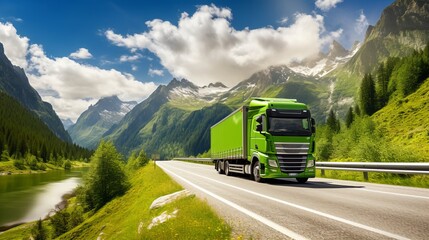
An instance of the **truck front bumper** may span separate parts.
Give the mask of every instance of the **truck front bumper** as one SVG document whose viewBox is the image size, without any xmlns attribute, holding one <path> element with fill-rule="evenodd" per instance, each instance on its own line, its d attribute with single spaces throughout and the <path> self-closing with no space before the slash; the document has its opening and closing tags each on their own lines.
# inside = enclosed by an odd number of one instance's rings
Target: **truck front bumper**
<svg viewBox="0 0 429 240">
<path fill-rule="evenodd" d="M 283 172 L 279 166 L 277 159 L 275 164 L 270 164 L 268 159 L 273 159 L 273 157 L 269 157 L 269 158 L 263 160 L 267 160 L 263 162 L 261 161 L 262 166 L 261 167 L 261 174 L 260 174 L 262 178 L 314 178 L 316 173 L 315 165 L 315 161 L 314 157 L 310 154 L 307 159 L 305 164 L 306 164 L 304 171 L 296 172 Z"/>
</svg>

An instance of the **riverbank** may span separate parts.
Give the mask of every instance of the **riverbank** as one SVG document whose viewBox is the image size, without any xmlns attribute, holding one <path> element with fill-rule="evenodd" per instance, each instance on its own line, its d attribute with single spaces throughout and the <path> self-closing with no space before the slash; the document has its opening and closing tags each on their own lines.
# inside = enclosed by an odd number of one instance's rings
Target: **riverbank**
<svg viewBox="0 0 429 240">
<path fill-rule="evenodd" d="M 18 174 L 29 174 L 46 173 L 47 171 L 58 170 L 64 170 L 64 166 L 57 166 L 50 163 L 45 163 L 46 169 L 44 170 L 31 170 L 29 166 L 25 166 L 25 169 L 18 169 L 14 164 L 14 160 L 10 160 L 8 161 L 4 161 L 0 162 L 0 176 Z M 90 163 L 83 162 L 77 161 L 71 161 L 72 170 L 73 169 L 78 168 L 89 167 Z"/>
<path fill-rule="evenodd" d="M 106 239 L 230 239 L 231 229 L 208 205 L 206 202 L 199 199 L 192 195 L 175 201 L 169 205 L 159 208 L 150 210 L 149 208 L 154 200 L 160 197 L 183 189 L 180 185 L 175 182 L 159 168 L 157 168 L 152 162 L 145 167 L 138 170 L 130 177 L 131 187 L 126 194 L 113 200 L 92 215 L 85 213 L 83 222 L 68 232 L 60 236 L 59 239 L 95 239 L 99 238 Z M 0 235 L 0 240 L 7 239 L 21 239 L 30 237 L 31 228 L 35 223 L 28 223 L 9 230 Z M 166 211 L 169 213 L 178 210 L 176 216 L 168 221 L 150 229 L 148 227 L 154 218 Z M 42 224 L 49 229 L 50 225 L 49 219 Z M 76 199 L 72 197 L 70 207 Z"/>
</svg>

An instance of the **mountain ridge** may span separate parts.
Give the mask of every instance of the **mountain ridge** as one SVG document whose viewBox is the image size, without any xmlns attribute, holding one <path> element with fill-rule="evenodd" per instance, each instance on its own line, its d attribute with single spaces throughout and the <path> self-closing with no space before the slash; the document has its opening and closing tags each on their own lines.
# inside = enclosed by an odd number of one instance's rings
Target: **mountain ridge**
<svg viewBox="0 0 429 240">
<path fill-rule="evenodd" d="M 4 53 L 4 48 L 2 43 L 0 43 L 0 91 L 3 91 L 14 98 L 24 106 L 36 114 L 49 128 L 56 135 L 61 139 L 68 142 L 71 142 L 71 138 L 64 128 L 62 122 L 53 109 L 51 104 L 44 102 L 36 90 L 31 86 L 23 69 L 13 65 Z"/>
</svg>

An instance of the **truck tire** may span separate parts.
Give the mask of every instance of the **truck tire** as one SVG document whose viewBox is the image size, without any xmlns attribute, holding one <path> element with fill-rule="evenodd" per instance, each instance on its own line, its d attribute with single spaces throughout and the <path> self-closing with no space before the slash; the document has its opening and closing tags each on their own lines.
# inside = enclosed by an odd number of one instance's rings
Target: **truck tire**
<svg viewBox="0 0 429 240">
<path fill-rule="evenodd" d="M 302 184 L 307 182 L 308 178 L 297 178 L 295 179 L 299 182 L 297 183 L 301 183 Z"/>
<path fill-rule="evenodd" d="M 231 172 L 229 170 L 229 162 L 227 161 L 225 161 L 224 167 L 224 171 L 226 176 L 231 176 Z"/>
<path fill-rule="evenodd" d="M 254 162 L 252 169 L 252 176 L 254 181 L 259 182 L 263 182 L 263 180 L 260 176 L 260 169 L 259 162 L 258 160 Z"/>
<path fill-rule="evenodd" d="M 217 170 L 219 174 L 223 174 L 224 172 L 221 167 L 222 163 L 222 162 L 223 161 L 217 160 L 216 165 L 217 163 Z"/>
</svg>

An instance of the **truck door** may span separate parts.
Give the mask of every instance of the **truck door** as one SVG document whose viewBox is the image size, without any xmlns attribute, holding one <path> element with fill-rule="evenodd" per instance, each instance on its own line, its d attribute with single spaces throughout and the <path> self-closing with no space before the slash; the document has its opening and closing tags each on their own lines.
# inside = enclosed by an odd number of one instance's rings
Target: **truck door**
<svg viewBox="0 0 429 240">
<path fill-rule="evenodd" d="M 262 125 L 262 131 L 265 132 L 267 127 L 267 120 L 266 115 L 263 114 L 259 115 L 255 115 L 252 120 L 251 133 L 250 146 L 250 153 L 252 154 L 256 151 L 266 153 L 267 151 L 267 146 L 266 137 L 257 129 L 258 125 Z"/>
</svg>

